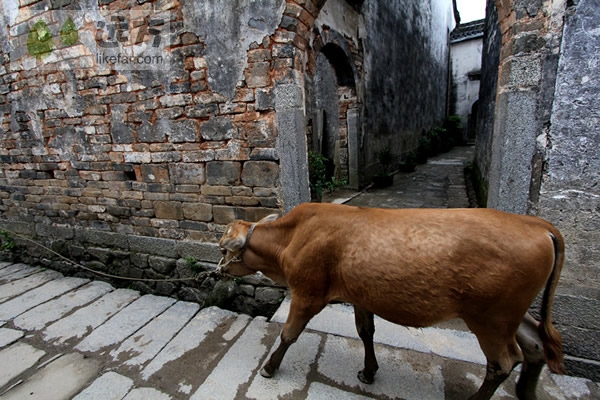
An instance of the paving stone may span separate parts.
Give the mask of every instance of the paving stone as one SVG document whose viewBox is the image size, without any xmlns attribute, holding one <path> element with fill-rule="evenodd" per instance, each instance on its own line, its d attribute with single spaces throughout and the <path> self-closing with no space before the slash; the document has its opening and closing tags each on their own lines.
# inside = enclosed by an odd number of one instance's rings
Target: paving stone
<svg viewBox="0 0 600 400">
<path fill-rule="evenodd" d="M 363 368 L 363 360 L 364 354 L 362 341 L 329 335 L 326 340 L 324 348 L 318 360 L 318 372 L 340 385 L 351 386 L 357 386 L 362 390 L 376 396 L 388 396 L 396 398 L 422 400 L 429 399 L 436 400 L 444 398 L 444 382 L 441 366 L 431 362 L 431 358 L 425 357 L 409 359 L 400 351 L 392 349 L 386 346 L 377 345 L 375 349 L 380 369 L 377 373 L 375 382 L 370 385 L 360 382 L 357 377 L 357 372 Z"/>
<path fill-rule="evenodd" d="M 20 271 L 22 270 L 35 269 L 35 268 L 25 264 L 19 263 L 16 264 L 12 263 L 6 263 L 0 270 L 0 280 L 5 279 L 3 278 L 7 276 Z"/>
<path fill-rule="evenodd" d="M 221 324 L 228 319 L 234 318 L 237 314 L 214 307 L 210 307 L 201 310 L 160 352 L 142 371 L 141 375 L 143 379 L 147 380 L 154 374 L 162 369 L 163 366 L 169 362 L 180 359 L 186 353 L 200 346 L 208 334 L 213 331 Z M 250 318 L 245 316 L 239 320 L 244 321 L 243 324 L 237 324 L 235 330 L 236 334 L 248 324 Z"/>
<path fill-rule="evenodd" d="M 93 382 L 92 384 L 72 399 L 75 400 L 120 400 L 124 398 L 130 390 L 134 384 L 133 380 L 127 377 L 111 371 L 104 374 Z"/>
<path fill-rule="evenodd" d="M 101 367 L 100 361 L 89 358 L 85 358 L 82 354 L 72 353 L 60 357 L 44 367 L 22 384 L 12 389 L 3 395 L 3 399 L 10 400 L 21 400 L 26 398 L 32 400 L 68 400 L 81 390 L 90 379 L 97 374 Z"/>
<path fill-rule="evenodd" d="M 28 344 L 22 343 L 16 343 L 0 351 L 0 387 L 4 386 L 12 379 L 16 377 L 34 365 L 46 354 L 45 351 L 38 349 Z"/>
<path fill-rule="evenodd" d="M 26 311 L 51 299 L 83 285 L 90 280 L 79 278 L 62 278 L 54 280 L 10 300 L 4 303 L 0 304 L 0 320 L 7 320 L 18 316 Z"/>
<path fill-rule="evenodd" d="M 74 348 L 80 351 L 97 351 L 105 347 L 120 343 L 136 332 L 147 323 L 161 313 L 175 302 L 175 299 L 150 295 L 145 295 L 132 303 L 96 329 Z"/>
<path fill-rule="evenodd" d="M 128 395 L 123 398 L 123 400 L 168 400 L 172 399 L 172 397 L 155 389 L 151 388 L 138 388 L 131 391 Z"/>
<path fill-rule="evenodd" d="M 44 340 L 49 341 L 55 341 L 60 344 L 72 339 L 77 339 L 81 338 L 103 323 L 132 302 L 140 297 L 139 292 L 127 289 L 118 289 L 105 295 L 91 304 L 79 310 L 68 316 L 61 319 L 47 327 L 43 334 Z"/>
<path fill-rule="evenodd" d="M 27 330 L 39 330 L 45 327 L 49 323 L 59 319 L 76 308 L 84 305 L 113 290 L 112 286 L 105 282 L 98 281 L 92 282 L 74 291 L 72 291 L 56 299 L 40 305 L 14 319 L 14 325 L 19 328 Z"/>
<path fill-rule="evenodd" d="M 124 365 L 137 366 L 142 366 L 147 362 L 155 357 L 169 342 L 189 321 L 199 311 L 199 305 L 195 303 L 183 302 L 181 301 L 176 303 L 161 314 L 129 338 L 116 350 L 114 350 L 110 353 L 114 360 L 124 361 Z"/>
<path fill-rule="evenodd" d="M 274 399 L 292 395 L 294 391 L 303 389 L 307 384 L 308 375 L 311 369 L 311 365 L 315 361 L 319 351 L 322 339 L 320 335 L 315 333 L 304 332 L 300 336 L 295 344 L 291 346 L 285 356 L 280 368 L 274 376 L 268 379 L 263 377 L 259 374 L 256 375 L 246 395 L 246 398 L 255 399 Z M 272 352 L 278 347 L 280 340 L 278 339 L 271 349 L 267 361 Z"/>
<path fill-rule="evenodd" d="M 449 153 L 430 158 L 425 165 L 418 165 L 415 171 L 410 173 L 397 173 L 394 177 L 394 182 L 392 186 L 385 188 L 370 188 L 349 199 L 345 204 L 357 206 L 392 208 L 425 208 L 469 207 L 464 178 L 464 168 L 473 158 L 473 146 L 457 146 Z M 335 198 L 326 201 L 334 201 Z"/>
<path fill-rule="evenodd" d="M 3 347 L 8 345 L 16 341 L 22 337 L 24 336 L 24 332 L 19 330 L 11 329 L 2 327 L 1 329 L 0 327 L 0 347 Z"/>
<path fill-rule="evenodd" d="M 0 261 L 0 269 L 3 269 L 8 266 L 13 264 L 12 262 L 2 261 Z"/>
<path fill-rule="evenodd" d="M 6 283 L 0 286 L 0 303 L 1 303 L 9 299 L 41 285 L 54 279 L 62 277 L 62 274 L 50 270 L 38 272 L 23 278 Z"/>
<path fill-rule="evenodd" d="M 406 327 L 389 322 L 376 316 L 374 342 L 391 346 L 427 353 L 431 353 L 446 357 L 484 365 L 486 364 L 486 360 L 475 336 L 471 332 L 451 329 L 444 329 L 435 327 L 423 328 Z M 312 318 L 306 328 L 309 329 L 355 339 L 359 338 L 355 327 L 353 307 L 347 304 L 333 304 L 327 306 L 324 310 Z M 287 297 L 271 320 L 282 323 L 286 321 L 290 303 L 290 297 Z M 337 321 L 333 325 L 331 321 Z"/>
<path fill-rule="evenodd" d="M 363 396 L 361 395 L 352 393 L 317 382 L 310 384 L 306 400 L 341 400 L 339 399 L 347 400 L 363 400 L 372 399 L 372 397 Z"/>
<path fill-rule="evenodd" d="M 240 314 L 228 317 L 207 334 L 202 344 L 188 351 L 179 358 L 163 364 L 161 369 L 148 380 L 148 386 L 157 387 L 164 391 L 173 395 L 178 398 L 184 398 L 188 399 L 190 395 L 197 391 L 202 383 L 208 378 L 215 366 L 223 357 L 252 320 L 249 316 Z"/>
<path fill-rule="evenodd" d="M 260 365 L 258 365 L 268 350 L 264 342 L 264 340 L 268 333 L 268 323 L 264 318 L 258 317 L 251 322 L 242 335 L 231 347 L 206 380 L 194 394 L 190 399 L 192 400 L 225 399 L 234 399 L 241 385 L 247 383 Z"/>
<path fill-rule="evenodd" d="M 0 282 L 8 282 L 19 279 L 32 274 L 42 271 L 41 268 L 34 267 L 24 264 L 12 264 L 0 270 Z"/>
<path fill-rule="evenodd" d="M 587 398 L 595 398 L 590 387 L 590 381 L 586 379 L 564 375 L 560 375 L 552 374 L 551 377 L 552 381 L 562 389 L 559 389 L 560 393 L 554 393 L 555 395 L 564 393 L 569 395 L 572 398 L 582 399 Z M 600 387 L 596 385 L 598 389 L 596 395 L 600 393 Z M 552 394 L 552 391 L 546 387 L 547 391 Z"/>
</svg>

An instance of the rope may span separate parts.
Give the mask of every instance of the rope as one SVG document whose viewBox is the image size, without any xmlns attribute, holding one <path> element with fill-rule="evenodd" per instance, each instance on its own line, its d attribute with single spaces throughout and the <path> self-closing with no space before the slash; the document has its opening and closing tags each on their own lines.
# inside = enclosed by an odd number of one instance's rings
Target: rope
<svg viewBox="0 0 600 400">
<path fill-rule="evenodd" d="M 125 277 L 111 274 L 100 271 L 94 270 L 72 260 L 36 241 L 6 229 L 2 228 L 2 230 L 7 232 L 16 237 L 34 244 L 59 257 L 60 258 L 77 267 L 92 273 L 109 278 L 132 281 L 149 282 L 176 282 L 196 280 L 209 276 L 220 277 L 219 271 L 206 271 L 200 273 L 194 277 L 184 278 L 165 278 L 161 279 L 141 278 Z"/>
</svg>

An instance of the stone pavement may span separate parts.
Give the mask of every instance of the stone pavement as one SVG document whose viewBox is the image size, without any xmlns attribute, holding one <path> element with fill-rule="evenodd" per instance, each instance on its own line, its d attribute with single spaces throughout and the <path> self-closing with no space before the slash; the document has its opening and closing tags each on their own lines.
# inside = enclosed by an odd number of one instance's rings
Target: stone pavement
<svg viewBox="0 0 600 400">
<path fill-rule="evenodd" d="M 115 288 L 106 283 L 71 277 L 64 277 L 55 271 L 0 261 L 0 399 L 127 399 L 295 399 L 463 399 L 476 390 L 482 379 L 485 361 L 473 335 L 463 330 L 438 327 L 419 329 L 400 327 L 378 319 L 376 323 L 376 347 L 380 368 L 374 384 L 365 386 L 356 379 L 356 372 L 362 367 L 363 351 L 354 329 L 352 309 L 348 305 L 334 304 L 313 319 L 308 328 L 289 351 L 278 374 L 273 379 L 265 379 L 257 372 L 275 346 L 290 303 L 287 299 L 269 322 L 263 317 L 253 318 L 212 307 L 200 310 L 197 304 Z M 539 392 L 541 399 L 598 399 L 600 387 L 595 383 L 579 378 L 555 376 L 545 370 Z M 495 399 L 512 399 L 515 373 L 496 394 Z"/>
<path fill-rule="evenodd" d="M 325 201 L 368 207 L 401 208 L 456 208 L 469 207 L 470 203 L 467 194 L 464 175 L 464 167 L 473 160 L 474 146 L 460 146 L 454 148 L 449 152 L 430 158 L 426 164 L 416 166 L 416 171 L 409 173 L 396 173 L 393 185 L 387 188 L 368 188 L 361 192 L 357 192 L 345 190 L 339 190 L 325 196 Z"/>
<path fill-rule="evenodd" d="M 307 329 L 290 349 L 277 375 L 271 379 L 262 378 L 258 372 L 275 345 L 290 302 L 286 300 L 270 321 L 263 317 L 254 318 L 212 307 L 200 310 L 197 304 L 137 292 L 129 289 L 117 289 L 104 282 L 64 276 L 57 272 L 22 264 L 0 262 L 0 399 L 127 399 L 330 399 L 464 399 L 474 392 L 482 381 L 485 361 L 474 337 L 456 322 L 425 329 L 404 328 L 377 319 L 375 341 L 380 368 L 373 385 L 364 385 L 355 377 L 363 361 L 362 344 L 356 335 L 351 307 L 340 304 L 330 306 L 311 321 Z M 468 148 L 460 148 L 419 167 L 416 173 L 397 175 L 394 186 L 386 189 L 344 194 L 350 204 L 389 206 L 466 206 L 461 162 L 468 158 Z M 600 399 L 600 385 L 585 379 L 552 375 L 545 369 L 538 391 L 540 399 Z M 493 399 L 514 399 L 515 371 Z"/>
</svg>

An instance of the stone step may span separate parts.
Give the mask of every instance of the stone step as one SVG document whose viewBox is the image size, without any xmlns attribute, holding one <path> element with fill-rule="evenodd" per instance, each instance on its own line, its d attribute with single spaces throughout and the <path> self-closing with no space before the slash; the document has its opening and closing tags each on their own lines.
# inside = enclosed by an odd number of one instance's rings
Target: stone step
<svg viewBox="0 0 600 400">
<path fill-rule="evenodd" d="M 89 386 L 72 399 L 75 400 L 121 400 L 128 394 L 134 383 L 133 380 L 127 377 L 111 371 L 104 374 L 98 378 Z"/>
<path fill-rule="evenodd" d="M 175 299 L 150 295 L 145 295 L 136 300 L 97 328 L 74 348 L 77 350 L 87 352 L 93 352 L 98 351 L 106 347 L 119 344 L 145 325 L 151 320 L 159 315 L 177 301 Z"/>
<path fill-rule="evenodd" d="M 50 270 L 46 271 L 36 270 L 35 273 L 24 277 L 19 276 L 13 280 L 6 279 L 4 284 L 0 286 L 0 303 L 4 302 L 15 296 L 25 293 L 25 292 L 42 285 L 52 280 L 62 277 L 62 274 Z M 13 276 L 17 276 L 17 274 L 12 275 Z"/>
<path fill-rule="evenodd" d="M 431 353 L 446 357 L 478 364 L 486 365 L 486 360 L 476 338 L 471 332 L 465 330 L 449 329 L 436 327 L 420 328 L 404 327 L 387 321 L 375 316 L 375 329 L 374 342 L 398 348 L 412 350 L 424 353 Z M 350 338 L 359 339 L 355 325 L 353 307 L 347 304 L 330 304 L 309 322 L 307 329 Z M 272 322 L 284 323 L 288 316 L 291 299 L 287 297 L 272 318 Z M 330 323 L 335 320 L 335 324 Z"/>
<path fill-rule="evenodd" d="M 0 282 L 6 282 L 24 277 L 34 273 L 42 271 L 40 268 L 34 267 L 24 264 L 16 264 L 10 263 L 0 270 Z"/>
<path fill-rule="evenodd" d="M 7 346 L 18 340 L 24 336 L 24 332 L 19 330 L 11 329 L 2 327 L 0 330 L 0 348 Z"/>
<path fill-rule="evenodd" d="M 356 372 L 362 368 L 364 352 L 362 343 L 358 337 L 354 323 L 353 306 L 345 304 L 330 304 L 310 321 L 305 330 L 319 332 L 326 335 L 325 344 L 317 360 L 317 373 L 341 387 L 358 387 L 364 394 L 377 397 L 382 396 L 409 399 L 435 399 L 454 398 L 453 390 L 457 390 L 458 398 L 462 398 L 465 390 L 474 393 L 482 382 L 486 361 L 475 336 L 465 328 L 457 329 L 434 327 L 420 329 L 403 327 L 375 317 L 375 350 L 380 367 L 374 384 L 366 385 L 356 380 Z M 592 399 L 600 395 L 600 385 L 583 378 L 555 375 L 545 368 L 538 386 L 538 393 L 543 394 L 540 398 L 555 399 Z M 514 385 L 520 370 L 520 365 L 498 390 L 494 398 L 515 398 Z M 291 299 L 287 297 L 270 321 L 284 323 L 287 318 Z M 310 398 L 315 385 L 326 393 L 337 393 L 337 389 L 324 387 L 319 383 L 312 383 L 306 398 Z M 300 338 L 297 343 L 291 346 L 289 352 L 296 346 L 302 344 Z M 282 368 L 288 360 L 286 355 Z M 309 352 L 307 347 L 300 352 Z"/>
<path fill-rule="evenodd" d="M 460 328 L 437 327 L 424 329 L 404 328 L 376 318 L 375 349 L 380 367 L 374 383 L 368 386 L 358 381 L 356 374 L 362 367 L 364 353 L 362 343 L 357 337 L 352 307 L 344 304 L 330 305 L 314 318 L 287 353 L 280 368 L 272 379 L 264 379 L 259 372 L 266 360 L 279 344 L 279 335 L 289 309 L 290 299 L 286 299 L 270 322 L 262 317 L 253 318 L 212 307 L 200 310 L 198 305 L 169 298 L 141 294 L 127 289 L 115 289 L 104 283 L 60 277 L 15 295 L 0 305 L 0 310 L 9 322 L 0 323 L 0 398 L 103 399 L 246 399 L 291 398 L 321 399 L 330 398 L 358 399 L 377 398 L 429 399 L 462 398 L 468 393 L 474 393 L 481 382 L 486 367 L 474 335 Z M 545 369 L 540 386 L 540 399 L 592 399 L 600 393 L 600 386 L 588 380 L 552 375 Z M 493 398 L 514 399 L 514 383 L 519 372 L 514 372 Z M 13 319 L 6 310 L 22 311 Z M 19 298 L 27 305 L 17 307 Z"/>
<path fill-rule="evenodd" d="M 296 343 L 290 347 L 284 359 L 284 362 L 276 375 L 269 379 L 265 378 L 256 373 L 248 390 L 245 394 L 245 398 L 261 399 L 293 398 L 295 393 L 304 389 L 308 383 L 312 365 L 317 359 L 323 337 L 317 333 L 309 332 L 303 332 Z M 265 360 L 269 358 L 271 353 L 278 347 L 280 341 L 278 338 Z M 261 364 L 258 368 L 262 368 Z"/>
<path fill-rule="evenodd" d="M 45 351 L 38 349 L 28 344 L 22 343 L 16 343 L 6 348 L 0 350 L 0 388 L 6 385 L 12 380 L 28 369 L 32 367 L 46 354 Z"/>
<path fill-rule="evenodd" d="M 110 318 L 127 306 L 140 297 L 139 292 L 128 289 L 117 289 L 103 296 L 91 304 L 63 318 L 48 326 L 43 332 L 42 336 L 45 341 L 60 344 L 73 340 L 78 341 L 99 326 L 103 324 Z"/>
<path fill-rule="evenodd" d="M 246 316 L 240 315 L 214 307 L 201 309 L 194 317 L 144 368 L 141 372 L 141 375 L 144 380 L 148 380 L 154 374 L 158 372 L 169 363 L 173 364 L 175 362 L 182 359 L 188 353 L 200 347 L 211 332 L 221 325 L 233 321 L 233 326 L 230 328 L 229 335 L 234 338 L 249 322 L 250 318 Z M 186 369 L 184 363 L 176 363 L 170 367 L 182 370 Z M 190 384 L 185 382 L 181 381 L 183 385 Z"/>
<path fill-rule="evenodd" d="M 13 263 L 9 261 L 0 261 L 0 270 L 3 269 L 8 266 L 12 265 Z"/>
<path fill-rule="evenodd" d="M 59 357 L 41 368 L 32 376 L 2 396 L 6 400 L 20 400 L 24 399 L 39 400 L 45 400 L 49 399 L 58 400 L 69 400 L 86 386 L 87 382 L 95 376 L 101 370 L 101 363 L 97 360 L 85 357 L 79 353 L 70 353 Z"/>
<path fill-rule="evenodd" d="M 89 282 L 89 280 L 80 278 L 62 278 L 55 279 L 43 285 L 24 293 L 19 296 L 0 304 L 0 320 L 7 320 L 15 318 L 27 311 L 54 298 Z"/>
<path fill-rule="evenodd" d="M 244 332 L 252 319 L 245 315 L 241 315 L 211 307 L 208 311 L 201 310 L 190 322 L 142 371 L 141 375 L 148 385 L 162 390 L 177 397 L 187 398 L 198 390 L 231 347 Z M 198 332 L 200 336 L 196 337 L 194 332 Z"/>
<path fill-rule="evenodd" d="M 113 290 L 112 286 L 105 282 L 98 281 L 96 282 L 91 282 L 73 291 L 69 292 L 54 300 L 49 301 L 38 306 L 22 314 L 13 321 L 14 325 L 18 328 L 26 330 L 40 330 L 50 323 L 59 319 L 73 310 L 85 305 L 109 292 Z"/>
<path fill-rule="evenodd" d="M 146 363 L 157 355 L 186 324 L 192 319 L 199 309 L 199 305 L 195 303 L 183 302 L 181 301 L 174 304 L 124 341 L 117 349 L 109 352 L 114 361 L 118 360 L 125 365 L 141 368 Z"/>
<path fill-rule="evenodd" d="M 270 325 L 264 318 L 258 317 L 252 320 L 244 332 L 232 345 L 201 386 L 190 398 L 191 400 L 226 399 L 235 399 L 241 386 L 248 383 L 269 350 L 267 343 L 270 335 L 274 341 L 274 331 L 269 332 Z"/>
</svg>

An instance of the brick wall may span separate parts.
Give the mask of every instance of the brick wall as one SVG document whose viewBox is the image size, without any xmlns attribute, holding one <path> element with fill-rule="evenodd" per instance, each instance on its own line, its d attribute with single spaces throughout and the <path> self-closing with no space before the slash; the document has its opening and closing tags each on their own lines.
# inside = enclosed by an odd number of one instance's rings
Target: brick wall
<svg viewBox="0 0 600 400">
<path fill-rule="evenodd" d="M 275 88 L 278 84 L 302 83 L 302 51 L 307 47 L 309 27 L 319 10 L 311 1 L 266 0 L 261 8 L 226 7 L 210 27 L 198 7 L 220 7 L 217 1 L 199 4 L 157 0 L 135 3 L 123 19 L 123 2 L 103 1 L 84 5 L 78 1 L 53 10 L 43 1 L 29 1 L 2 14 L 0 86 L 0 227 L 37 239 L 65 255 L 108 272 L 147 278 L 186 276 L 181 259 L 189 255 L 204 263 L 218 262 L 216 242 L 225 225 L 235 219 L 256 220 L 282 209 L 281 164 L 278 146 Z M 108 56 L 99 56 L 102 45 L 123 40 L 108 28 L 116 16 L 129 23 L 115 29 L 149 45 L 159 35 L 162 41 L 159 51 L 171 63 L 167 67 L 107 65 Z M 195 284 L 137 284 L 141 289 L 202 300 L 214 289 L 215 282 L 206 281 Z M 54 256 L 19 240 L 26 249 L 20 253 L 25 261 L 48 263 Z M 32 54 L 31 34 L 41 37 L 50 32 L 51 51 Z M 78 30 L 78 41 L 68 44 L 60 33 L 69 17 Z M 225 32 L 217 24 L 232 20 L 240 25 L 240 31 Z M 240 48 L 235 46 L 239 38 L 259 38 Z M 254 292 L 247 288 L 236 294 L 254 298 Z M 66 263 L 61 267 L 65 272 L 76 273 Z M 39 21 L 44 21 L 45 28 L 33 27 Z M 134 45 L 122 44 L 125 50 L 132 50 Z M 145 36 L 136 33 L 146 28 Z"/>
</svg>

